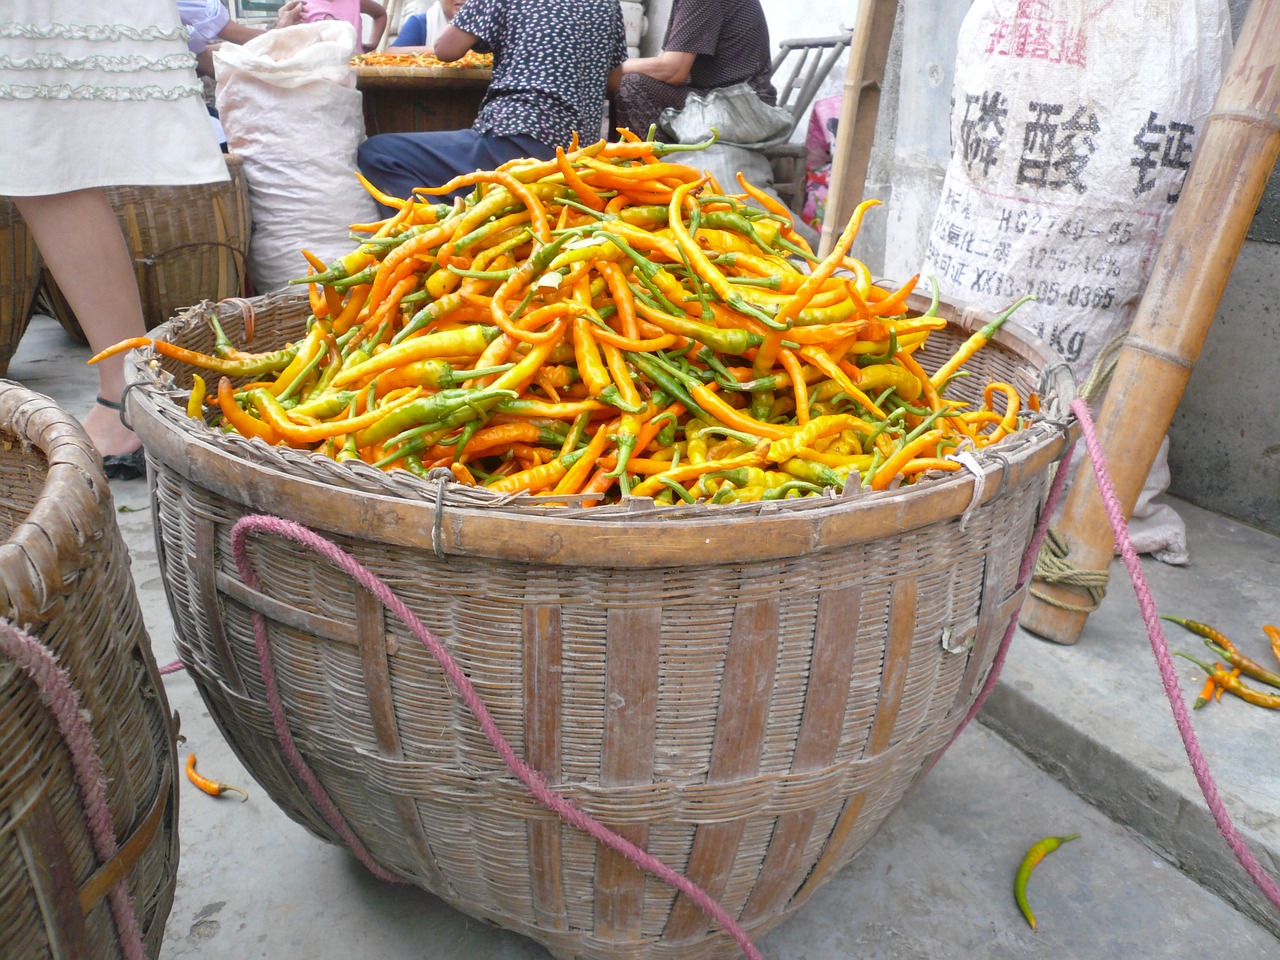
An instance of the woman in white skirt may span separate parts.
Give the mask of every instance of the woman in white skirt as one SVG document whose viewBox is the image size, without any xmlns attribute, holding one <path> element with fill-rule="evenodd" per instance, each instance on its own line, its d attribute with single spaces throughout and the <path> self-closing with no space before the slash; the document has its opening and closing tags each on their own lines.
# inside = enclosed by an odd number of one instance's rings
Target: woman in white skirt
<svg viewBox="0 0 1280 960">
<path fill-rule="evenodd" d="M 174 0 L 121 0 L 111 3 L 89 3 L 82 0 L 8 0 L 0 5 L 0 195 L 11 196 L 95 352 L 124 339 L 146 334 L 140 300 L 127 244 L 102 188 L 123 185 L 156 186 L 203 184 L 226 180 L 228 175 L 195 74 L 195 62 Z M 145 472 L 140 442 L 119 417 L 124 381 L 123 356 L 98 364 L 98 402 L 80 419 L 111 477 L 132 478 Z"/>
</svg>

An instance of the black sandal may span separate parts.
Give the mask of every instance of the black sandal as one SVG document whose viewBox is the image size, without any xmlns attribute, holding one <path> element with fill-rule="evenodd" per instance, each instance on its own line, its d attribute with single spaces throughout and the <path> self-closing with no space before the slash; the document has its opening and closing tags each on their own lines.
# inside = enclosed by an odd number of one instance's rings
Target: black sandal
<svg viewBox="0 0 1280 960">
<path fill-rule="evenodd" d="M 110 479 L 131 480 L 145 476 L 146 471 L 145 450 L 140 446 L 135 450 L 126 454 L 103 455 L 102 460 L 105 475 Z M 123 421 L 123 407 L 121 403 L 105 399 L 97 395 L 95 402 L 105 407 L 116 411 L 121 414 Z"/>
</svg>

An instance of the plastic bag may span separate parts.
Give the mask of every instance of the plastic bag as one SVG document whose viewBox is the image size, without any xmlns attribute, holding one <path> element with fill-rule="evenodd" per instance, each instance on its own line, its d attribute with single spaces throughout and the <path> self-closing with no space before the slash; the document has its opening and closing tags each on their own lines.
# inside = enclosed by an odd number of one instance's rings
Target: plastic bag
<svg viewBox="0 0 1280 960">
<path fill-rule="evenodd" d="M 214 52 L 217 108 L 227 135 L 228 149 L 243 159 L 253 221 L 249 250 L 251 275 L 257 292 L 265 294 L 308 272 L 303 247 L 328 262 L 350 252 L 349 224 L 376 219 L 378 207 L 356 178 L 356 150 L 364 138 L 363 102 L 349 60 L 355 52 L 356 37 L 349 23 L 326 21 L 268 31 L 243 45 L 223 44 Z"/>
<path fill-rule="evenodd" d="M 706 92 L 690 91 L 682 109 L 665 108 L 659 116 L 659 127 L 679 143 L 696 143 L 707 139 L 714 127 L 718 132 L 718 144 L 759 149 L 789 141 L 795 122 L 791 113 L 784 108 L 765 104 L 748 84 L 740 83 Z"/>
</svg>

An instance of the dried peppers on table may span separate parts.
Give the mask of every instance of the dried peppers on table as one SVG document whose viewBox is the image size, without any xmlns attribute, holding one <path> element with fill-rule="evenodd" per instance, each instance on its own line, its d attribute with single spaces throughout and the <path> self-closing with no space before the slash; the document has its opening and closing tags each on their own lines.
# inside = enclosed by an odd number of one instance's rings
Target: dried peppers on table
<svg viewBox="0 0 1280 960">
<path fill-rule="evenodd" d="M 240 352 L 218 328 L 213 353 L 206 356 L 146 337 L 118 344 L 98 357 L 143 344 L 219 377 L 218 387 L 189 406 L 216 427 L 279 444 L 420 474 L 444 466 L 458 479 L 504 492 L 715 503 L 803 496 L 854 483 L 877 490 L 961 465 L 950 453 L 987 446 L 1024 425 L 1024 400 L 1010 383 L 987 383 L 981 404 L 948 399 L 947 386 L 1009 314 L 981 329 L 935 372 L 924 371 L 915 355 L 931 332 L 947 325 L 934 311 L 912 316 L 905 305 L 918 280 L 883 290 L 849 251 L 873 199 L 860 205 L 829 256 L 817 258 L 781 211 L 741 177 L 733 193 L 672 155 L 691 147 L 627 139 L 560 151 L 552 161 L 519 160 L 402 198 L 374 194 L 396 214 L 365 226 L 354 251 L 328 266 L 311 256 L 309 329 L 300 341 L 262 355 Z M 443 205 L 434 196 L 473 186 L 466 199 Z"/>
</svg>

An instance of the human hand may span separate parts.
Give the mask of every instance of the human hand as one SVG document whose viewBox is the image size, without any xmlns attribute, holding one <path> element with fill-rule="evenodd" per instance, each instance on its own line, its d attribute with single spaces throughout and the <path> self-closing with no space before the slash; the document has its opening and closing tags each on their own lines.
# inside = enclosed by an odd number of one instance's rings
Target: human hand
<svg viewBox="0 0 1280 960">
<path fill-rule="evenodd" d="M 306 0 L 288 0 L 278 9 L 275 27 L 278 28 L 296 24 L 303 22 L 307 12 Z"/>
</svg>

